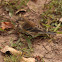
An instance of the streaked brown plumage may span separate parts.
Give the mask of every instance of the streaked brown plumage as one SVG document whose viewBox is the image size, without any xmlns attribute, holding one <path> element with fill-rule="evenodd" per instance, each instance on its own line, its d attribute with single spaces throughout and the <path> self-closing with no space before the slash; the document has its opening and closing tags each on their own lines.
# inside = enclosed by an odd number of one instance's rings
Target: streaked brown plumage
<svg viewBox="0 0 62 62">
<path fill-rule="evenodd" d="M 25 23 L 22 24 L 24 29 L 32 31 L 35 30 L 36 32 L 39 31 L 39 32 L 44 30 L 42 28 L 40 25 L 41 24 L 36 24 L 36 23 L 27 19 L 26 17 L 22 16 L 20 17 L 24 19 L 20 20 Z"/>
<path fill-rule="evenodd" d="M 40 25 L 36 26 L 36 25 L 33 21 L 29 21 L 26 17 L 22 16 L 21 18 L 24 18 L 21 20 L 19 20 L 25 23 L 21 24 L 22 30 L 23 31 L 30 32 L 32 36 L 32 33 L 37 34 L 37 33 L 42 34 L 52 34 L 52 35 L 56 33 L 52 32 L 44 32 L 43 28 L 41 26 Z M 39 26 L 40 26 L 41 27 L 40 29 Z"/>
</svg>

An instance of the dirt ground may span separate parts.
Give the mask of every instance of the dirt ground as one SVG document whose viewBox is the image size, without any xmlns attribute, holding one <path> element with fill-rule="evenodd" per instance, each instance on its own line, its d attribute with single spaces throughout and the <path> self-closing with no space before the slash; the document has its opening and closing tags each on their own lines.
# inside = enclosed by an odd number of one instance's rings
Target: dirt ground
<svg viewBox="0 0 62 62">
<path fill-rule="evenodd" d="M 58 35 L 54 36 L 54 39 L 52 41 L 49 39 L 44 40 L 46 39 L 41 40 L 43 39 L 36 39 L 34 40 L 32 46 L 33 44 L 34 52 L 31 54 L 34 56 L 38 56 L 42 57 L 45 62 L 62 62 L 62 34 L 56 34 Z M 30 1 L 29 2 L 27 5 L 32 11 L 33 12 L 27 12 L 24 16 L 28 17 L 29 19 L 35 22 L 39 20 L 40 20 L 39 13 L 40 15 L 43 11 L 44 5 L 46 1 L 47 4 L 50 0 L 45 1 L 47 0 L 39 0 L 35 3 L 34 3 Z M 14 34 L 10 34 L 12 35 L 8 35 L 6 36 L 0 35 L 0 47 L 4 47 L 5 45 L 9 45 L 11 39 L 14 40 L 18 39 L 16 38 L 18 37 Z M 3 57 L 1 53 L 0 54 L 0 62 L 3 62 Z M 0 9 L 0 14 L 2 15 L 3 14 L 4 15 L 5 14 L 3 10 L 2 12 L 3 9 Z"/>
<path fill-rule="evenodd" d="M 39 39 L 41 40 L 36 40 L 34 43 L 33 48 L 34 46 L 34 51 L 33 55 L 36 56 L 38 56 L 43 57 L 44 61 L 47 62 L 62 62 L 62 35 L 58 34 L 55 38 L 56 39 L 51 42 L 48 41 L 50 40 L 43 40 Z"/>
<path fill-rule="evenodd" d="M 44 40 L 40 39 L 36 39 L 34 40 L 32 46 L 33 44 L 34 52 L 31 54 L 34 56 L 38 56 L 42 57 L 45 62 L 62 62 L 62 35 L 60 34 L 58 35 L 54 38 L 56 39 L 50 42 L 49 41 L 48 39 Z M 16 40 L 16 36 L 12 34 L 13 35 L 4 36 L 0 36 L 0 47 L 4 46 L 3 47 L 6 45 L 9 45 L 9 43 L 11 39 Z M 3 62 L 3 57 L 1 53 L 0 54 L 0 62 Z"/>
</svg>

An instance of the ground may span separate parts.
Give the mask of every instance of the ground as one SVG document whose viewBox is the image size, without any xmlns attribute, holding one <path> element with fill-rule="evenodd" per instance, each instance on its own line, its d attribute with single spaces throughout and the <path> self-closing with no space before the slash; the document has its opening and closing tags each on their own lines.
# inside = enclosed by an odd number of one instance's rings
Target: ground
<svg viewBox="0 0 62 62">
<path fill-rule="evenodd" d="M 34 51 L 32 54 L 34 57 L 37 56 L 38 56 L 42 57 L 45 62 L 62 62 L 62 34 L 57 34 L 51 38 L 54 38 L 52 39 L 40 39 L 42 38 L 32 40 L 32 44 Z M 34 3 L 31 1 L 29 1 L 27 5 L 30 10 L 31 8 L 31 12 L 27 12 L 23 15 L 29 18 L 27 19 L 34 21 L 35 23 L 39 20 L 40 20 L 42 19 L 38 16 L 43 13 L 44 4 L 46 4 L 50 2 L 50 0 L 45 1 L 47 0 L 38 0 L 36 1 L 38 2 Z M 4 34 L 6 35 L 2 34 L 0 36 L 0 46 L 1 48 L 5 46 L 6 45 L 10 45 L 11 41 L 11 40 L 16 41 L 18 37 L 17 36 L 16 34 L 10 34 L 8 35 Z M 0 9 L 0 14 L 4 16 L 6 15 L 7 16 L 9 15 L 3 10 L 3 8 Z M 0 60 L 1 58 L 0 62 L 3 62 L 3 56 L 0 51 Z M 9 17 L 5 17 L 7 18 Z M 42 5 L 41 6 L 41 4 L 42 4 Z M 2 19 L 2 18 L 1 17 L 1 19 Z"/>
<path fill-rule="evenodd" d="M 44 62 L 62 62 L 62 58 L 61 60 L 62 56 L 62 47 L 61 49 L 62 45 L 61 47 L 62 43 L 60 42 L 62 41 L 61 37 L 62 39 L 62 35 L 59 35 L 55 38 L 57 39 L 52 42 L 49 42 L 49 40 L 36 40 L 34 43 L 33 48 L 34 46 L 34 51 L 33 55 L 36 56 L 36 55 L 39 56 L 44 57 L 42 58 L 46 61 Z"/>
</svg>

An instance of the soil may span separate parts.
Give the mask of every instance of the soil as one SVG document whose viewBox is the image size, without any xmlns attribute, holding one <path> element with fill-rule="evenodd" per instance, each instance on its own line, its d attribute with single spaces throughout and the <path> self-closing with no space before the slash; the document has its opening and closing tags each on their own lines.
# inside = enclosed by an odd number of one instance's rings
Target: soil
<svg viewBox="0 0 62 62">
<path fill-rule="evenodd" d="M 49 42 L 51 40 L 46 39 L 48 40 L 44 40 L 40 39 L 39 41 L 39 39 L 34 41 L 33 47 L 34 49 L 34 53 L 33 54 L 34 56 L 38 56 L 43 57 L 44 61 L 47 62 L 62 62 L 62 35 L 58 34 L 55 36 L 55 39 L 53 41 Z"/>
<path fill-rule="evenodd" d="M 62 62 L 62 34 L 56 34 L 58 35 L 54 36 L 54 38 L 51 42 L 51 39 L 37 39 L 33 40 L 33 45 L 32 43 L 34 50 L 35 51 L 31 54 L 34 56 L 38 56 L 42 57 L 45 62 Z M 46 1 L 47 4 L 50 0 L 45 1 L 47 0 L 37 0 L 37 2 L 35 3 L 31 1 L 29 1 L 27 5 L 29 8 L 30 10 L 31 8 L 31 12 L 25 12 L 27 13 L 23 15 L 29 18 L 29 20 L 31 20 L 35 22 L 35 24 L 38 20 L 42 19 L 38 16 L 43 12 L 44 5 Z M 18 37 L 14 34 L 9 34 L 11 35 L 5 35 L 7 36 L 0 35 L 0 47 L 4 47 L 6 45 L 10 45 L 11 40 L 10 42 L 11 38 L 12 40 L 16 40 L 17 38 Z M 1 7 L 0 12 L 0 14 L 5 16 L 5 12 L 6 13 Z M 3 57 L 0 51 L 0 62 L 3 62 Z M 2 18 L 1 17 L 1 19 L 2 19 Z"/>
</svg>

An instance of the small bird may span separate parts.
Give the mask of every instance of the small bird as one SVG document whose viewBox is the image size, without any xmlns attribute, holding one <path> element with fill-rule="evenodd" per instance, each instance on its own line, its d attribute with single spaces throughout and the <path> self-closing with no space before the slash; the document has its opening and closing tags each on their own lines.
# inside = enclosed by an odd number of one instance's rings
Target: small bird
<svg viewBox="0 0 62 62">
<path fill-rule="evenodd" d="M 38 31 L 41 32 L 39 31 L 43 30 L 41 26 L 39 25 L 41 24 L 36 24 L 37 22 L 36 23 L 27 19 L 27 17 L 23 16 L 22 16 L 17 20 L 23 22 L 22 25 L 22 26 L 25 30 L 34 31 L 34 29 L 36 33 Z"/>
<path fill-rule="evenodd" d="M 32 21 L 29 21 L 25 16 L 21 16 L 21 18 L 19 18 L 19 22 L 20 21 L 24 23 L 21 23 L 21 30 L 24 32 L 26 32 L 33 36 L 34 35 L 39 34 L 37 33 L 42 34 L 52 34 L 52 35 L 56 33 L 52 32 L 45 32 L 41 26 L 40 24 L 36 25 L 37 24 Z"/>
</svg>

